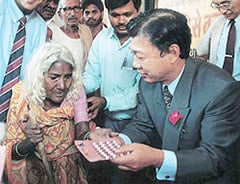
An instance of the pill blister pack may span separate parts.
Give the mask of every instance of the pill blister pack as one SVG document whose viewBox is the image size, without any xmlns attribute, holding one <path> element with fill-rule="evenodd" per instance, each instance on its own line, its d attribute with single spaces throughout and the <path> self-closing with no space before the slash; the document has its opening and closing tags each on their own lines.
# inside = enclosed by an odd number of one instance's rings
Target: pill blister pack
<svg viewBox="0 0 240 184">
<path fill-rule="evenodd" d="M 120 145 L 115 141 L 117 140 L 113 140 L 111 141 L 108 140 L 104 142 L 100 141 L 101 142 L 93 142 L 93 146 L 97 152 L 98 153 L 104 158 L 107 160 L 114 158 L 118 157 L 117 156 L 117 154 L 115 152 L 116 149 L 120 148 Z"/>
<path fill-rule="evenodd" d="M 109 139 L 104 139 L 99 141 L 85 140 L 76 140 L 75 143 L 78 149 L 84 156 L 87 159 L 91 162 L 101 161 L 104 160 L 108 160 L 129 154 L 129 152 L 117 154 L 115 151 L 116 149 L 120 148 L 120 145 L 115 139 L 111 138 L 107 138 Z"/>
</svg>

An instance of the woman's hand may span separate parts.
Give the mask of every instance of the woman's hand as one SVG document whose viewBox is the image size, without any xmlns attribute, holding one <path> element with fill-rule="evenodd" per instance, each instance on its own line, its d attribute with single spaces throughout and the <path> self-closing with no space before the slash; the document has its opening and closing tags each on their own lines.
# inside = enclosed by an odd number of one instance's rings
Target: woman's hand
<svg viewBox="0 0 240 184">
<path fill-rule="evenodd" d="M 39 125 L 38 123 L 34 123 L 28 122 L 26 128 L 26 135 L 27 139 L 29 139 L 31 143 L 34 143 L 32 144 L 37 145 L 38 143 L 43 141 L 43 132 L 42 127 L 43 129 L 44 125 Z"/>
<path fill-rule="evenodd" d="M 43 129 L 42 131 L 43 126 L 36 123 L 33 124 L 33 123 L 28 122 L 26 126 L 26 139 L 18 142 L 13 146 L 12 157 L 15 160 L 19 160 L 26 157 L 32 152 L 34 151 L 37 144 L 43 141 Z"/>
</svg>

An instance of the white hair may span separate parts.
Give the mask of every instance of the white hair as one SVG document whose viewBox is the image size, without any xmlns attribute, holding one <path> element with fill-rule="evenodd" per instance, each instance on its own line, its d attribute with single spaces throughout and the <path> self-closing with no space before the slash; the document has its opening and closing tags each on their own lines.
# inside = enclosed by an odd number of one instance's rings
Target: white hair
<svg viewBox="0 0 240 184">
<path fill-rule="evenodd" d="M 32 59 L 27 65 L 26 74 L 23 80 L 23 87 L 24 95 L 32 102 L 43 107 L 43 103 L 46 97 L 44 82 L 44 74 L 47 73 L 51 66 L 57 61 L 62 61 L 67 63 L 71 65 L 73 70 L 72 73 L 72 78 L 73 80 L 66 98 L 68 101 L 72 102 L 78 98 L 79 91 L 82 84 L 81 72 L 77 66 L 70 51 L 65 47 L 61 45 L 54 43 L 46 43 L 37 50 Z"/>
</svg>

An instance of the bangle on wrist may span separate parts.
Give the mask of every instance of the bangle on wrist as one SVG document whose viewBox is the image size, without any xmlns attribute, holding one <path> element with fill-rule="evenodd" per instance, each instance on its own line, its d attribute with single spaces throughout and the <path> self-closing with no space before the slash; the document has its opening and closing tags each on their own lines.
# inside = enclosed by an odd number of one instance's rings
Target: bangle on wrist
<svg viewBox="0 0 240 184">
<path fill-rule="evenodd" d="M 83 136 L 83 140 L 89 140 L 90 138 L 90 136 L 91 132 L 90 131 L 86 132 L 87 133 Z"/>
<path fill-rule="evenodd" d="M 91 132 L 89 131 L 84 132 L 80 137 L 80 140 L 88 140 Z"/>
<path fill-rule="evenodd" d="M 26 157 L 30 154 L 29 153 L 23 154 L 20 153 L 18 149 L 18 147 L 20 143 L 21 142 L 18 142 L 15 147 L 15 151 L 18 156 L 21 157 Z"/>
</svg>

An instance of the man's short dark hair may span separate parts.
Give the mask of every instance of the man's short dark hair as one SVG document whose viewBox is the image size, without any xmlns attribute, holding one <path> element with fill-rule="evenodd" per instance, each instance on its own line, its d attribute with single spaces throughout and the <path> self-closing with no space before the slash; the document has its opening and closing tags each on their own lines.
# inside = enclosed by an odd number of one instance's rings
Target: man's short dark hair
<svg viewBox="0 0 240 184">
<path fill-rule="evenodd" d="M 104 10 L 104 6 L 101 0 L 84 0 L 82 3 L 83 12 L 90 4 L 94 4 L 102 13 Z"/>
<path fill-rule="evenodd" d="M 121 7 L 125 5 L 131 1 L 133 2 L 134 6 L 137 11 L 140 9 L 141 4 L 141 0 L 105 0 L 105 5 L 108 11 Z"/>
<path fill-rule="evenodd" d="M 169 53 L 169 48 L 171 44 L 177 44 L 180 48 L 181 52 L 180 57 L 185 59 L 189 56 L 191 41 L 191 32 L 186 16 L 180 13 L 173 10 L 167 9 L 153 9 L 142 14 L 130 20 L 127 26 L 128 31 L 130 36 L 133 37 L 140 35 L 146 35 L 151 43 L 157 47 L 163 53 Z"/>
</svg>

